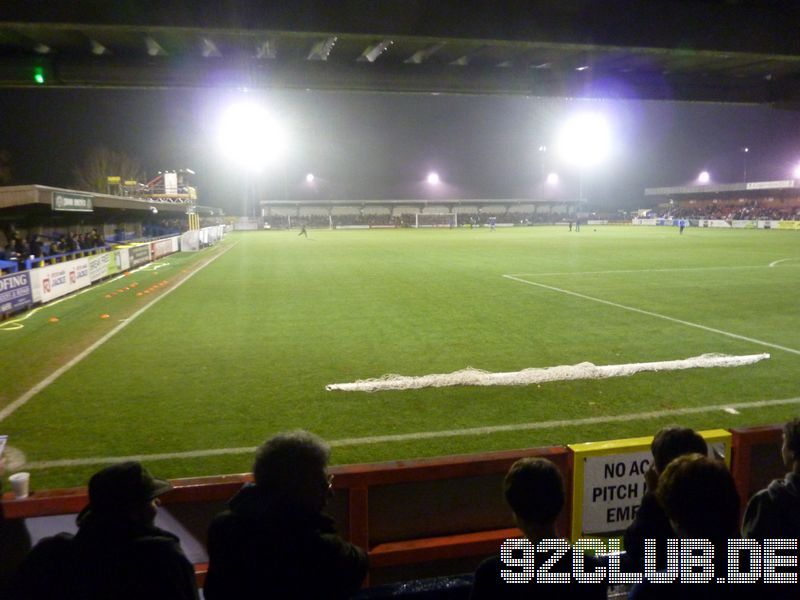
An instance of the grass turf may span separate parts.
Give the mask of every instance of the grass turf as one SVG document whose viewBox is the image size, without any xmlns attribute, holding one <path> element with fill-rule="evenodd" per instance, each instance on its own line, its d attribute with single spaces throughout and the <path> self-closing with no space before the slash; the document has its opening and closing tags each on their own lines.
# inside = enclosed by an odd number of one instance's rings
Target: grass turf
<svg viewBox="0 0 800 600">
<path fill-rule="evenodd" d="M 82 485 L 104 458 L 254 447 L 274 431 L 302 427 L 334 440 L 578 419 L 734 403 L 800 397 L 800 355 L 506 278 L 504 274 L 800 351 L 800 239 L 796 232 L 689 229 L 682 237 L 672 228 L 598 227 L 570 233 L 563 226 L 507 229 L 311 231 L 307 240 L 291 232 L 249 232 L 230 235 L 220 247 L 202 253 L 173 255 L 150 267 L 36 311 L 14 329 L 14 319 L 0 327 L 0 351 L 5 358 L 0 407 L 5 407 L 65 362 L 157 297 L 159 301 L 0 423 L 0 431 L 34 464 L 33 485 L 38 488 Z M 703 429 L 779 422 L 798 413 L 796 403 L 727 413 L 720 410 L 618 422 L 337 445 L 333 457 L 337 463 L 399 459 L 646 435 L 665 424 L 676 422 Z M 739 354 L 770 353 L 773 358 L 749 367 L 641 374 L 619 379 L 549 383 L 531 387 L 452 388 L 366 393 L 327 392 L 324 385 L 393 373 L 417 375 L 474 367 L 496 372 L 592 361 L 596 364 L 634 363 L 684 358 L 708 352 Z M 162 477 L 176 477 L 249 471 L 253 453 L 245 451 L 214 456 L 144 458 L 144 462 Z M 85 459 L 89 464 L 43 465 L 64 459 Z"/>
</svg>

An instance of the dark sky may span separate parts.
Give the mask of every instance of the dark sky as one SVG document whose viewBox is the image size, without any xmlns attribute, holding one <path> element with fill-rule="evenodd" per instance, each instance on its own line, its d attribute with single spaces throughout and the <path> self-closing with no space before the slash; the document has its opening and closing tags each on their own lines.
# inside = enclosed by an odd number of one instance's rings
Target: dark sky
<svg viewBox="0 0 800 600">
<path fill-rule="evenodd" d="M 583 174 L 584 191 L 593 208 L 642 207 L 644 187 L 690 184 L 701 169 L 708 169 L 716 182 L 742 181 L 744 165 L 743 145 L 751 148 L 747 161 L 748 180 L 787 179 L 800 160 L 800 113 L 766 107 L 696 103 L 590 101 L 490 96 L 413 95 L 283 91 L 270 93 L 252 92 L 247 96 L 264 103 L 287 126 L 293 148 L 281 163 L 267 169 L 255 183 L 263 198 L 310 197 L 303 177 L 310 171 L 321 179 L 319 195 L 336 199 L 403 198 L 424 197 L 428 192 L 421 182 L 429 170 L 436 170 L 445 182 L 438 193 L 450 197 L 474 198 L 539 197 L 542 171 L 558 171 L 564 195 L 577 195 L 577 171 L 564 164 L 553 150 L 558 130 L 569 115 L 586 109 L 606 114 L 612 126 L 616 145 L 613 155 L 601 165 Z M 223 107 L 241 96 L 241 92 L 213 90 L 87 90 L 28 89 L 0 91 L 0 149 L 9 151 L 15 184 L 40 184 L 71 187 L 74 168 L 94 146 L 103 145 L 137 158 L 150 177 L 160 170 L 188 167 L 196 171 L 201 204 L 225 207 L 231 214 L 240 210 L 245 176 L 219 155 L 214 131 Z M 538 152 L 540 144 L 550 147 L 547 153 Z"/>
</svg>

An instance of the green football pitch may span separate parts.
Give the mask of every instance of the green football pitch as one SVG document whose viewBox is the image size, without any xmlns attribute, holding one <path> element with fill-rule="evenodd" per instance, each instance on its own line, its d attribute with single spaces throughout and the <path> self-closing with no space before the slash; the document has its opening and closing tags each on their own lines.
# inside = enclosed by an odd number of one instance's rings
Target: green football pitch
<svg viewBox="0 0 800 600">
<path fill-rule="evenodd" d="M 701 429 L 778 423 L 800 412 L 800 232 L 690 229 L 680 236 L 674 228 L 585 226 L 579 234 L 560 226 L 499 229 L 310 231 L 308 240 L 288 230 L 233 233 L 217 246 L 199 253 L 171 255 L 141 270 L 0 323 L 3 384 L 0 388 L 0 433 L 9 435 L 9 461 L 30 470 L 34 489 L 80 485 L 103 464 L 124 457 L 138 457 L 160 476 L 173 478 L 249 471 L 253 448 L 274 432 L 296 428 L 311 429 L 334 444 L 334 463 L 385 461 L 647 435 L 666 424 L 679 423 Z M 418 376 L 473 367 L 496 373 L 590 362 L 600 366 L 683 359 L 709 353 L 748 355 L 767 352 L 772 357 L 749 366 L 652 372 L 610 379 L 562 381 L 521 386 L 431 388 L 367 393 L 326 391 L 326 385 L 394 374 Z"/>
</svg>

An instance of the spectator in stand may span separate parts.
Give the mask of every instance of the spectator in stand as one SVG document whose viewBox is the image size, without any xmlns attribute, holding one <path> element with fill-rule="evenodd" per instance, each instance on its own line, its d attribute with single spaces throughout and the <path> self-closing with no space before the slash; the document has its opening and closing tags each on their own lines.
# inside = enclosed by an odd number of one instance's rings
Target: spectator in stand
<svg viewBox="0 0 800 600">
<path fill-rule="evenodd" d="M 656 498 L 656 492 L 660 476 L 671 462 L 677 457 L 692 453 L 707 454 L 707 445 L 704 439 L 692 429 L 674 426 L 669 426 L 658 431 L 654 437 L 651 446 L 653 461 L 645 474 L 647 490 L 634 520 L 624 533 L 624 547 L 628 558 L 635 569 L 642 569 L 644 558 L 644 539 L 657 539 L 657 565 L 660 569 L 666 564 L 666 540 L 674 536 L 669 520 Z"/>
<path fill-rule="evenodd" d="M 676 598 L 706 600 L 763 597 L 763 586 L 721 583 L 715 578 L 727 576 L 727 541 L 738 537 L 738 530 L 740 502 L 733 478 L 724 463 L 701 454 L 689 454 L 677 458 L 670 462 L 660 477 L 656 495 L 672 525 L 675 538 L 709 541 L 713 549 L 713 574 L 706 568 L 705 572 L 713 578 L 710 582 L 691 585 L 684 579 L 688 574 L 673 563 L 672 571 L 676 577 L 676 583 L 655 583 L 649 581 L 634 586 L 629 596 L 629 600 L 672 599 Z"/>
<path fill-rule="evenodd" d="M 781 453 L 784 464 L 789 470 L 784 479 L 773 480 L 768 487 L 754 495 L 747 506 L 742 527 L 742 535 L 746 538 L 754 538 L 763 544 L 765 539 L 796 539 L 800 538 L 800 418 L 795 418 L 786 423 L 783 428 L 783 441 Z M 766 585 L 770 598 L 781 599 L 797 598 L 797 584 Z M 779 552 L 796 558 L 796 550 Z"/>
<path fill-rule="evenodd" d="M 540 458 L 523 458 L 514 463 L 504 479 L 504 496 L 513 513 L 515 521 L 534 549 L 542 540 L 559 538 L 554 524 L 565 503 L 564 483 L 561 474 L 551 461 Z M 538 583 L 533 577 L 530 582 L 510 583 L 503 578 L 502 571 L 507 569 L 521 574 L 520 568 L 504 564 L 499 555 L 484 560 L 476 571 L 471 600 L 515 598 L 557 599 L 562 600 L 589 598 L 607 598 L 607 585 L 582 583 L 562 584 Z M 572 554 L 571 550 L 552 566 L 550 573 L 573 573 Z M 526 569 L 536 568 L 536 573 L 552 553 L 535 552 L 534 564 L 526 564 Z M 583 558 L 586 572 L 595 571 L 601 563 L 594 557 L 587 555 Z"/>
<path fill-rule="evenodd" d="M 43 256 L 43 245 L 40 237 L 36 235 L 31 235 L 31 240 L 29 246 L 30 255 L 38 258 Z"/>
<path fill-rule="evenodd" d="M 93 243 L 94 247 L 105 247 L 105 241 L 96 228 L 92 229 L 91 236 L 92 234 Z"/>
<path fill-rule="evenodd" d="M 74 536 L 64 533 L 43 540 L 36 545 L 12 578 L 8 590 L 8 600 L 66 599 L 71 600 L 140 600 L 144 599 L 171 600 L 196 600 L 198 596 L 193 568 L 181 550 L 177 537 L 156 527 L 154 523 L 159 496 L 172 488 L 169 482 L 153 478 L 138 462 L 125 462 L 110 466 L 93 475 L 89 483 L 89 504 L 78 516 L 78 533 Z"/>
<path fill-rule="evenodd" d="M 750 501 L 747 507 L 742 528 L 743 537 L 757 539 L 761 541 L 767 538 L 800 538 L 800 418 L 795 418 L 786 423 L 783 428 L 783 442 L 781 452 L 784 464 L 789 470 L 784 479 L 773 480 L 766 489 L 759 491 Z"/>
<path fill-rule="evenodd" d="M 17 268 L 20 268 L 20 254 L 16 251 L 15 246 L 11 241 L 5 247 L 3 254 L 3 258 L 4 260 L 17 263 Z"/>
<path fill-rule="evenodd" d="M 279 434 L 268 440 L 257 450 L 253 471 L 255 483 L 245 485 L 230 501 L 227 509 L 215 518 L 210 527 L 208 538 L 209 567 L 204 590 L 206 600 L 257 598 L 347 598 L 358 590 L 367 573 L 367 556 L 363 550 L 346 542 L 336 535 L 332 519 L 322 513 L 331 491 L 332 477 L 326 471 L 331 448 L 321 439 L 305 430 Z"/>
<path fill-rule="evenodd" d="M 66 252 L 65 238 L 62 234 L 62 236 L 55 238 L 51 244 L 50 249 L 50 256 L 58 255 L 62 254 Z"/>
<path fill-rule="evenodd" d="M 21 261 L 25 259 L 29 256 L 30 251 L 29 246 L 27 242 L 23 237 L 18 234 L 14 235 L 15 246 L 15 250 L 20 256 Z"/>
</svg>

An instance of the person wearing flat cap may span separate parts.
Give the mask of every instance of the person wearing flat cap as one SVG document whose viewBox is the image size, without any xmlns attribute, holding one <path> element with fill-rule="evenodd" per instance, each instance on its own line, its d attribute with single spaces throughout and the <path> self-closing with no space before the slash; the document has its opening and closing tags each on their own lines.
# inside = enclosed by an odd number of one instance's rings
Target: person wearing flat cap
<svg viewBox="0 0 800 600">
<path fill-rule="evenodd" d="M 117 599 L 196 600 L 198 596 L 193 567 L 182 551 L 177 536 L 154 526 L 158 497 L 173 488 L 169 482 L 154 478 L 140 463 L 131 461 L 112 465 L 93 475 L 88 483 L 89 503 L 77 517 L 78 534 L 63 533 L 44 539 L 34 547 L 11 581 L 8 597 L 14 600 L 53 598 L 90 600 L 101 599 Z"/>
</svg>

